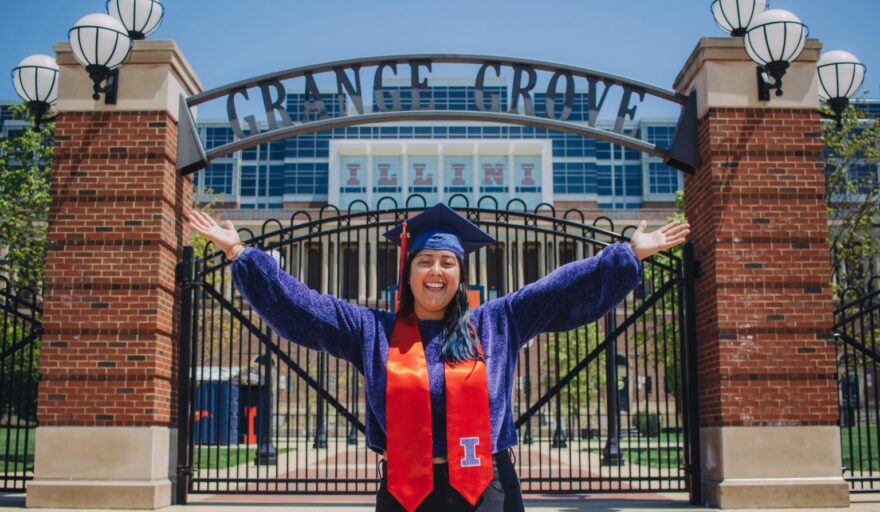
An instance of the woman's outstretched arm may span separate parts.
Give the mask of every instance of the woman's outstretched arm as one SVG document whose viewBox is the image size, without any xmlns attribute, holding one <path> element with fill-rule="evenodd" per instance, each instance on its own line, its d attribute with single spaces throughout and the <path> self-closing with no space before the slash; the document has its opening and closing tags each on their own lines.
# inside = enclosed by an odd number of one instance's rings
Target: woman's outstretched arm
<svg viewBox="0 0 880 512">
<path fill-rule="evenodd" d="M 554 332 L 570 330 L 600 318 L 619 303 L 641 281 L 642 267 L 640 261 L 658 252 L 682 243 L 689 232 L 689 225 L 676 222 L 667 225 L 652 233 L 646 233 L 644 220 L 633 235 L 630 243 L 612 244 L 593 257 L 577 261 L 561 266 L 546 276 L 500 299 L 486 304 L 488 308 L 497 310 L 496 314 L 505 314 L 516 331 L 516 343 L 521 345 L 541 332 Z"/>
<path fill-rule="evenodd" d="M 232 260 L 232 277 L 237 289 L 258 315 L 280 336 L 308 348 L 324 351 L 352 362 L 360 368 L 363 321 L 369 314 L 369 310 L 314 291 L 279 267 L 273 257 L 263 251 L 253 248 L 245 248 L 232 223 L 227 220 L 224 227 L 220 226 L 205 212 L 192 212 L 191 225 L 195 231 L 211 241 Z"/>
</svg>

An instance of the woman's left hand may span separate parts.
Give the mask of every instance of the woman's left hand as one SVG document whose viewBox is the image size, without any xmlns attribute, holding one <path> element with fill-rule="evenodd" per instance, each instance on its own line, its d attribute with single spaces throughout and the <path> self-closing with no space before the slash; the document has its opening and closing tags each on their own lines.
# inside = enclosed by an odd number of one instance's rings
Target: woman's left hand
<svg viewBox="0 0 880 512">
<path fill-rule="evenodd" d="M 643 260 L 659 252 L 676 246 L 684 242 L 686 237 L 690 233 L 689 224 L 675 221 L 668 224 L 651 233 L 646 233 L 647 222 L 643 220 L 631 237 L 630 245 L 633 251 L 639 260 Z"/>
</svg>

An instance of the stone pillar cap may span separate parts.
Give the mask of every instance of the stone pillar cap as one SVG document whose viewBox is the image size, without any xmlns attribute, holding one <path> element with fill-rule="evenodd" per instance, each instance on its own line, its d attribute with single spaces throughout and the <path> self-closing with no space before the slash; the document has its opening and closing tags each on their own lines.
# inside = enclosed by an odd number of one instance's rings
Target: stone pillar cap
<svg viewBox="0 0 880 512">
<path fill-rule="evenodd" d="M 757 65 L 749 58 L 742 37 L 703 37 L 698 43 L 674 81 L 673 87 L 678 93 L 688 94 L 693 90 L 697 90 L 698 116 L 702 116 L 710 107 L 759 108 L 818 108 L 819 104 L 816 67 L 822 46 L 818 39 L 807 39 L 803 51 L 791 65 L 783 79 L 783 97 L 772 96 L 771 101 L 759 101 L 757 93 Z"/>
<path fill-rule="evenodd" d="M 684 92 L 689 88 L 694 77 L 706 61 L 740 61 L 753 62 L 749 57 L 745 49 L 744 39 L 740 37 L 704 37 L 699 41 L 674 81 L 673 88 L 678 92 Z M 805 43 L 804 49 L 794 62 L 818 62 L 822 46 L 821 40 L 814 38 L 808 38 Z"/>
<path fill-rule="evenodd" d="M 103 100 L 92 100 L 92 83 L 85 70 L 75 58 L 68 42 L 58 42 L 55 46 L 56 59 L 60 68 L 58 106 L 58 111 L 167 110 L 176 120 L 179 95 L 190 96 L 203 92 L 203 86 L 174 40 L 133 40 L 132 50 L 125 62 L 119 69 L 119 91 L 116 105 L 105 105 Z"/>
</svg>

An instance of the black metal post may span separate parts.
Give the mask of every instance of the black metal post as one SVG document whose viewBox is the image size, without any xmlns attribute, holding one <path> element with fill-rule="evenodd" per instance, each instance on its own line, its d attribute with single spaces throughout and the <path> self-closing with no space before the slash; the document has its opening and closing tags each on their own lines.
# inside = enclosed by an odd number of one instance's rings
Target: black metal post
<svg viewBox="0 0 880 512">
<path fill-rule="evenodd" d="M 525 388 L 525 395 L 526 397 L 525 402 L 527 406 L 531 404 L 531 386 L 529 356 L 530 347 L 526 347 L 525 365 L 526 363 Z M 533 443 L 533 437 L 531 429 L 531 418 L 525 423 L 525 431 L 523 435 L 522 443 L 528 445 Z"/>
<path fill-rule="evenodd" d="M 684 419 L 686 455 L 686 478 L 690 504 L 697 504 L 702 503 L 701 482 L 700 449 L 700 433 L 698 400 L 697 353 L 695 281 L 697 276 L 697 271 L 693 243 L 686 243 L 683 248 L 685 316 L 685 334 L 682 338 L 682 352 L 684 359 L 681 369 L 684 379 L 683 386 L 685 401 L 685 415 Z"/>
<path fill-rule="evenodd" d="M 607 346 L 605 357 L 606 381 L 606 401 L 607 437 L 606 444 L 603 450 L 601 464 L 606 465 L 620 465 L 622 461 L 619 440 L 620 435 L 618 421 L 618 408 L 617 369 L 616 362 L 617 356 L 616 339 L 612 339 Z M 614 331 L 616 324 L 615 310 L 611 310 L 605 317 L 605 331 L 606 335 Z"/>
<path fill-rule="evenodd" d="M 189 373 L 190 369 L 190 352 L 192 341 L 192 296 L 194 288 L 193 281 L 193 246 L 185 246 L 183 252 L 183 260 L 179 263 L 177 281 L 182 284 L 182 291 L 180 316 L 180 326 L 178 380 L 177 436 L 177 458 L 176 504 L 186 504 L 189 485 L 189 479 L 192 475 L 189 449 L 190 389 Z"/>
<path fill-rule="evenodd" d="M 325 400 L 319 393 L 317 402 L 316 421 L 316 433 L 312 448 L 327 448 L 327 435 L 324 412 L 325 406 Z M 320 385 L 326 389 L 325 382 L 325 360 L 326 354 L 320 352 L 317 356 L 318 364 L 318 369 L 317 380 Z"/>
<path fill-rule="evenodd" d="M 555 421 L 555 427 L 551 443 L 551 447 L 556 448 L 567 448 L 567 437 L 562 423 L 561 406 L 561 390 L 556 396 Z"/>
<path fill-rule="evenodd" d="M 351 381 L 352 411 L 354 416 L 357 416 L 358 412 L 358 397 L 359 391 L 357 373 L 352 377 Z M 356 445 L 357 441 L 358 431 L 354 423 L 351 423 L 347 440 L 347 445 Z"/>
<path fill-rule="evenodd" d="M 275 465 L 277 462 L 277 453 L 273 441 L 272 423 L 273 411 L 272 359 L 270 349 L 266 345 L 266 352 L 257 359 L 257 362 L 263 366 L 264 376 L 264 388 L 262 393 L 260 394 L 262 403 L 260 408 L 262 412 L 260 426 L 259 446 L 256 461 L 256 465 Z"/>
</svg>

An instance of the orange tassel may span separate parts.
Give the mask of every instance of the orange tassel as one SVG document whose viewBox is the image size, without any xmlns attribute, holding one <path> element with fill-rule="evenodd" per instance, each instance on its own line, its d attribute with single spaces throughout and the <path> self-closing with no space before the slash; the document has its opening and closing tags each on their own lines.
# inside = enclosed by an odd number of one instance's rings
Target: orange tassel
<svg viewBox="0 0 880 512">
<path fill-rule="evenodd" d="M 397 287 L 395 305 L 395 313 L 400 307 L 401 291 L 406 259 L 407 251 L 408 232 L 407 231 L 407 221 L 404 221 L 402 225 L 401 242 L 401 248 L 398 285 Z"/>
</svg>

